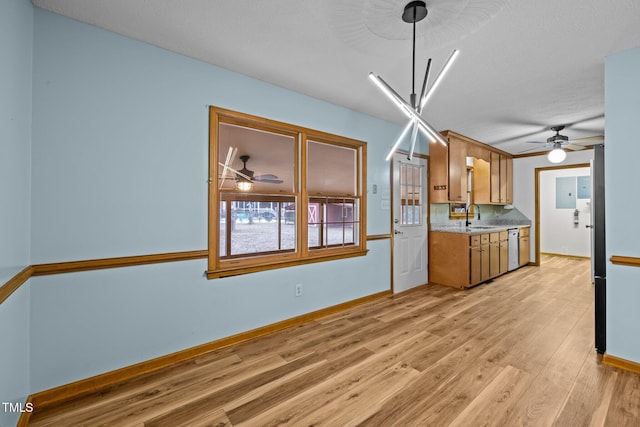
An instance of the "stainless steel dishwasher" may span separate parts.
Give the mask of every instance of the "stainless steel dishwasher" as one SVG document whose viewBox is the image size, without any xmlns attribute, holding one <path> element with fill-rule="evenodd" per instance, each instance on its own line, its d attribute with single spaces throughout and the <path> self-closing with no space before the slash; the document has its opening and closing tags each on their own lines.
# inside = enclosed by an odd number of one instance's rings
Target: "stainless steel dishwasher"
<svg viewBox="0 0 640 427">
<path fill-rule="evenodd" d="M 519 230 L 517 227 L 512 229 L 508 229 L 508 270 L 511 271 L 519 267 Z"/>
</svg>

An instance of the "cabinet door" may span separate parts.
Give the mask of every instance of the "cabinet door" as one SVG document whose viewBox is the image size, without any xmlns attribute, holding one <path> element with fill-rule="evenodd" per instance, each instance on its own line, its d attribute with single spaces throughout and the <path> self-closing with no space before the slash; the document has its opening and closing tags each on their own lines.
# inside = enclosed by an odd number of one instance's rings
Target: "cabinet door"
<svg viewBox="0 0 640 427">
<path fill-rule="evenodd" d="M 529 263 L 530 259 L 530 237 L 520 237 L 519 242 L 519 266 L 523 266 Z"/>
<path fill-rule="evenodd" d="M 499 247 L 500 249 L 500 264 L 499 266 L 500 274 L 504 274 L 508 272 L 508 240 L 503 240 L 505 241 L 500 241 Z"/>
<path fill-rule="evenodd" d="M 499 199 L 500 203 L 505 204 L 507 203 L 507 171 L 508 173 L 507 164 L 507 157 L 503 155 L 499 155 L 500 171 L 500 197 Z"/>
<path fill-rule="evenodd" d="M 456 202 L 467 202 L 467 179 L 466 156 L 466 143 L 455 138 L 449 138 L 449 201 Z"/>
<path fill-rule="evenodd" d="M 474 158 L 474 164 L 472 184 L 473 186 L 472 192 L 473 196 L 473 203 L 482 204 L 491 204 L 490 191 L 490 162 L 480 159 Z"/>
<path fill-rule="evenodd" d="M 469 284 L 473 285 L 481 282 L 482 278 L 481 273 L 481 250 L 480 246 L 470 247 L 470 269 Z"/>
<path fill-rule="evenodd" d="M 492 203 L 500 203 L 500 153 L 491 152 L 490 171 L 491 200 Z"/>
<path fill-rule="evenodd" d="M 480 249 L 481 257 L 481 282 L 487 281 L 490 277 L 490 251 L 488 242 L 487 244 L 481 245 Z"/>
<path fill-rule="evenodd" d="M 448 196 L 448 189 L 449 173 L 448 168 L 449 162 L 448 151 L 448 147 L 444 146 L 438 142 L 432 142 L 429 147 L 430 152 L 429 155 L 429 195 L 431 203 L 446 203 L 449 201 Z"/>
<path fill-rule="evenodd" d="M 500 242 L 496 241 L 490 243 L 489 258 L 489 274 L 491 278 L 496 277 L 500 274 Z"/>
<path fill-rule="evenodd" d="M 513 204 L 513 158 L 508 157 L 506 161 L 507 172 L 506 175 L 506 197 L 505 204 Z"/>
</svg>

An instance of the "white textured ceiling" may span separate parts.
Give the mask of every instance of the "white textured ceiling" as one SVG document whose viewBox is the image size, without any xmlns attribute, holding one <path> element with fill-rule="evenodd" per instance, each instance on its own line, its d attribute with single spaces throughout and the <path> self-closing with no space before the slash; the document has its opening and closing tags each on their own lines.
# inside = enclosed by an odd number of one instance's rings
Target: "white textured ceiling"
<svg viewBox="0 0 640 427">
<path fill-rule="evenodd" d="M 438 130 L 450 129 L 512 153 L 532 148 L 527 140 L 544 140 L 553 134 L 547 128 L 556 125 L 570 125 L 562 133 L 573 139 L 604 134 L 604 60 L 607 55 L 640 45 L 640 0 L 427 0 L 428 17 L 417 25 L 416 89 L 419 93 L 428 56 L 433 58 L 432 79 L 455 47 L 461 51 L 457 61 L 426 107 L 422 116 Z M 400 19 L 406 0 L 181 0 L 32 0 L 35 6 L 302 93 L 403 125 L 406 120 L 371 83 L 367 76 L 371 70 L 381 76 L 406 99 L 411 91 L 411 26 Z"/>
</svg>

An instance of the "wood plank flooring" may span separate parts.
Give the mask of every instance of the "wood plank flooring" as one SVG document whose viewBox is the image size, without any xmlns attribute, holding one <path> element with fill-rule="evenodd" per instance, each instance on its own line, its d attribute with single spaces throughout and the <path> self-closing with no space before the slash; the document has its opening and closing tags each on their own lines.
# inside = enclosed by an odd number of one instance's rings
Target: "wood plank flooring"
<svg viewBox="0 0 640 427">
<path fill-rule="evenodd" d="M 525 267 L 467 291 L 428 285 L 225 349 L 174 366 L 116 386 L 102 392 L 33 414 L 30 426 L 192 426 L 616 426 L 640 426 L 640 376 L 603 365 L 593 348 L 593 286 L 590 282 L 588 260 L 543 256 L 541 267 Z"/>
</svg>

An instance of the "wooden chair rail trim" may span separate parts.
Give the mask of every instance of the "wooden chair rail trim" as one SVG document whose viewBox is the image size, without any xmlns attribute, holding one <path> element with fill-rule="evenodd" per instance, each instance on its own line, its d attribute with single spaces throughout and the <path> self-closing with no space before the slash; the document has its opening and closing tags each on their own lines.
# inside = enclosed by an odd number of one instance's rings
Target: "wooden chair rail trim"
<svg viewBox="0 0 640 427">
<path fill-rule="evenodd" d="M 9 280 L 2 286 L 0 288 L 0 305 L 23 284 L 33 275 L 33 266 L 27 266 L 21 271 Z"/>
<path fill-rule="evenodd" d="M 30 265 L 26 267 L 0 287 L 0 305 L 32 276 L 69 273 L 74 272 L 113 268 L 127 267 L 148 264 L 181 261 L 199 259 L 206 259 L 208 256 L 208 250 L 201 250 L 121 257 L 41 264 Z M 367 241 L 387 239 L 391 238 L 391 234 L 381 234 L 379 235 L 371 235 L 366 237 Z M 335 257 L 325 257 L 309 262 L 329 261 Z M 366 255 L 366 251 L 352 254 L 351 256 L 359 256 Z M 335 259 L 349 257 L 349 255 L 336 256 Z"/>
<path fill-rule="evenodd" d="M 207 343 L 169 354 L 75 382 L 39 392 L 29 396 L 29 401 L 33 403 L 35 411 L 57 405 L 61 403 L 104 390 L 119 383 L 211 352 L 226 347 L 293 327 L 381 298 L 391 296 L 391 290 L 381 292 L 366 296 L 285 320 Z"/>
<path fill-rule="evenodd" d="M 391 234 L 380 234 L 376 235 L 368 235 L 366 238 L 367 241 L 373 241 L 378 240 L 391 239 Z"/>
<path fill-rule="evenodd" d="M 114 268 L 168 262 L 173 262 L 205 258 L 209 255 L 207 250 L 179 252 L 122 257 L 65 262 L 33 265 L 33 276 L 56 274 L 110 268 Z"/>
<path fill-rule="evenodd" d="M 610 258 L 610 260 L 612 264 L 629 266 L 640 267 L 640 258 L 636 257 L 620 256 L 615 256 L 615 255 Z"/>
<path fill-rule="evenodd" d="M 606 365 L 621 369 L 635 373 L 640 375 L 640 363 L 631 361 L 614 356 L 608 354 L 604 354 L 602 359 L 602 363 Z"/>
</svg>

